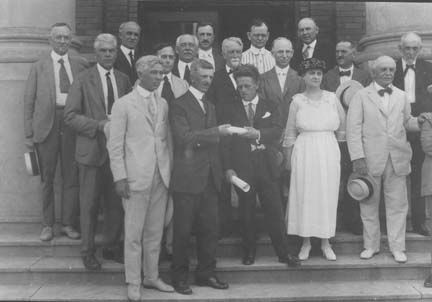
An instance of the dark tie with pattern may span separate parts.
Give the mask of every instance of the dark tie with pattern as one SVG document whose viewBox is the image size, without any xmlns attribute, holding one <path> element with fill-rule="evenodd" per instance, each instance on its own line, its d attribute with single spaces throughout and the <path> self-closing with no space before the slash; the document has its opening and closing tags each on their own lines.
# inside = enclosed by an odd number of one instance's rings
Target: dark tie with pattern
<svg viewBox="0 0 432 302">
<path fill-rule="evenodd" d="M 169 103 L 167 104 L 171 103 L 172 100 L 174 100 L 174 95 L 172 90 L 171 85 L 169 81 L 167 76 L 164 76 L 164 81 L 162 89 L 161 96 Z"/>
<path fill-rule="evenodd" d="M 379 90 L 378 93 L 381 97 L 384 96 L 385 93 L 388 93 L 390 96 L 392 93 L 392 88 L 388 86 L 386 88 L 382 89 Z"/>
<path fill-rule="evenodd" d="M 405 69 L 404 72 L 404 78 L 410 68 L 411 69 L 415 72 L 415 68 L 414 64 L 407 64 Z"/>
<path fill-rule="evenodd" d="M 134 64 L 134 56 L 132 50 L 129 52 L 129 54 L 131 65 L 132 67 Z"/>
<path fill-rule="evenodd" d="M 348 71 L 339 71 L 339 76 L 341 77 L 345 76 L 349 77 L 351 74 L 351 70 L 346 70 Z"/>
<path fill-rule="evenodd" d="M 110 114 L 111 114 L 111 110 L 114 102 L 114 92 L 112 82 L 110 76 L 110 72 L 108 72 L 106 73 L 107 89 L 107 98 L 108 104 L 107 113 Z"/>
<path fill-rule="evenodd" d="M 247 115 L 250 128 L 251 127 L 253 127 L 254 115 L 255 113 L 253 107 L 253 103 L 251 102 L 249 102 L 247 110 Z"/>
<path fill-rule="evenodd" d="M 305 60 L 309 58 L 309 51 L 311 47 L 309 44 L 305 49 L 302 54 L 303 55 L 303 59 Z"/>
<path fill-rule="evenodd" d="M 59 80 L 60 92 L 63 93 L 68 93 L 69 91 L 70 85 L 70 81 L 65 68 L 64 64 L 64 60 L 62 58 L 58 60 L 58 61 L 60 65 L 59 74 Z"/>
<path fill-rule="evenodd" d="M 188 65 L 186 65 L 183 79 L 187 81 L 189 85 L 191 84 L 190 75 L 190 70 Z"/>
</svg>

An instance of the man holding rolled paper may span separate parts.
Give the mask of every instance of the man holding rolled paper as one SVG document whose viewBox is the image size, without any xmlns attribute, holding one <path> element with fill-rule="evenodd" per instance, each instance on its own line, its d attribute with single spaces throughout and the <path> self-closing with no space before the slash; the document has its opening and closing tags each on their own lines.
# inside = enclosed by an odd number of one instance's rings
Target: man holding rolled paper
<svg viewBox="0 0 432 302">
<path fill-rule="evenodd" d="M 279 111 L 272 103 L 260 98 L 257 93 L 258 88 L 259 74 L 257 68 L 251 65 L 242 65 L 234 72 L 237 88 L 241 97 L 241 101 L 224 105 L 222 109 L 224 118 L 223 123 L 233 125 L 230 129 L 235 133 L 231 136 L 224 138 L 222 142 L 222 153 L 223 163 L 227 180 L 238 185 L 238 178 L 249 184 L 251 188 L 236 188 L 239 196 L 240 210 L 242 228 L 243 254 L 242 263 L 247 266 L 254 263 L 256 250 L 255 209 L 256 197 L 257 193 L 264 209 L 265 220 L 273 246 L 280 262 L 286 263 L 290 266 L 298 266 L 299 262 L 297 258 L 289 254 L 282 209 L 277 178 L 279 167 L 282 163 L 282 155 L 277 147 L 282 133 L 283 128 Z"/>
</svg>

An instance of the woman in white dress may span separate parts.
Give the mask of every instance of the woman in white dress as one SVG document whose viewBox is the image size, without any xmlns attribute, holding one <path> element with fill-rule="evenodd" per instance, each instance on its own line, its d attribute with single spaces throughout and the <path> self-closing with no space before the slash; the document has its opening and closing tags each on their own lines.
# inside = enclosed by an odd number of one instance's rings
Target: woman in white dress
<svg viewBox="0 0 432 302">
<path fill-rule="evenodd" d="M 303 243 L 299 253 L 299 260 L 307 260 L 311 249 L 310 237 L 316 237 L 321 238 L 321 248 L 324 255 L 328 260 L 336 260 L 336 256 L 331 247 L 328 239 L 335 236 L 337 207 L 340 178 L 340 153 L 338 142 L 345 140 L 345 113 L 339 101 L 334 93 L 320 89 L 325 63 L 315 58 L 311 58 L 302 62 L 299 71 L 306 83 L 306 91 L 294 96 L 290 106 L 283 144 L 285 150 L 287 169 L 291 169 L 291 179 L 289 197 L 286 215 L 287 233 L 303 237 Z"/>
</svg>

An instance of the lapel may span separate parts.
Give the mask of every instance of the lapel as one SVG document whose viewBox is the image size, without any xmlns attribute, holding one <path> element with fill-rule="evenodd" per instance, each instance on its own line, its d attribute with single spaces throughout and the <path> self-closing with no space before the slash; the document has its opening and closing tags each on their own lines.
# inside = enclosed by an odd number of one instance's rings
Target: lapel
<svg viewBox="0 0 432 302">
<path fill-rule="evenodd" d="M 49 79 L 49 83 L 51 83 L 50 88 L 49 86 L 51 100 L 55 106 L 56 98 L 56 92 L 55 81 L 54 68 L 53 61 L 51 57 L 51 55 L 49 55 L 46 59 L 45 63 L 44 64 L 44 68 Z"/>
<path fill-rule="evenodd" d="M 105 80 L 100 77 L 97 67 L 97 65 L 95 65 L 92 69 L 90 73 L 89 86 L 96 92 L 97 96 L 97 100 L 95 100 L 95 104 L 99 106 L 100 111 L 106 113 L 106 109 L 105 104 L 104 95 L 101 80 Z"/>
<path fill-rule="evenodd" d="M 234 103 L 234 107 L 237 112 L 237 114 L 239 121 L 242 127 L 243 126 L 248 125 L 248 120 L 246 110 L 241 99 L 239 101 Z"/>
<path fill-rule="evenodd" d="M 355 80 L 361 83 L 362 83 L 362 78 L 360 76 L 360 70 L 356 67 L 354 65 L 353 71 L 352 80 Z"/>
<path fill-rule="evenodd" d="M 402 61 L 400 58 L 396 63 L 396 68 L 394 78 L 394 85 L 402 90 L 404 90 L 404 79 L 402 67 Z"/>
<path fill-rule="evenodd" d="M 126 92 L 126 88 L 124 84 L 124 81 L 121 81 L 121 75 L 120 75 L 118 70 L 114 69 L 114 74 L 117 87 L 118 98 L 122 97 Z"/>
<path fill-rule="evenodd" d="M 198 115 L 202 117 L 205 117 L 205 114 L 197 100 L 193 94 L 188 90 L 187 92 L 189 95 L 189 97 L 187 98 L 189 101 L 190 106 L 193 111 Z"/>
<path fill-rule="evenodd" d="M 289 90 L 290 85 L 295 81 L 297 81 L 297 75 L 295 71 L 293 71 L 291 67 L 290 67 L 287 74 L 286 78 L 283 92 L 282 97 L 286 95 Z"/>
<path fill-rule="evenodd" d="M 269 77 L 270 81 L 269 82 L 271 90 L 272 91 L 277 94 L 278 98 L 280 103 L 281 101 L 286 88 L 288 79 L 286 77 L 284 91 L 282 91 L 282 89 L 279 83 L 279 80 L 276 72 L 276 68 L 274 67 L 269 73 Z M 287 76 L 288 78 L 288 73 Z"/>
<path fill-rule="evenodd" d="M 372 103 L 373 103 L 377 106 L 379 110 L 383 115 L 387 117 L 388 115 L 388 114 L 384 108 L 381 100 L 376 90 L 375 89 L 373 82 L 367 87 L 367 90 L 368 96 Z M 390 108 L 389 110 L 390 113 Z M 388 106 L 390 107 L 390 105 Z"/>
<path fill-rule="evenodd" d="M 74 57 L 73 57 L 69 55 L 69 61 L 73 77 L 75 78 L 79 72 L 78 69 L 77 63 Z"/>
<path fill-rule="evenodd" d="M 425 67 L 424 61 L 423 63 L 421 59 L 417 59 L 416 61 L 415 68 L 415 91 L 421 91 L 426 85 L 426 83 L 424 83 L 425 79 L 425 72 L 424 65 Z"/>
<path fill-rule="evenodd" d="M 134 103 L 133 101 L 134 108 L 138 111 L 143 113 L 146 118 L 147 122 L 154 128 L 155 121 L 154 123 L 153 118 L 148 110 L 148 104 L 149 100 L 141 96 L 138 92 L 137 88 L 136 87 L 133 91 L 133 97 Z M 159 109 L 157 105 L 157 109 L 156 114 L 158 116 Z M 158 101 L 157 99 L 156 102 Z"/>
<path fill-rule="evenodd" d="M 254 118 L 254 128 L 257 128 L 258 122 L 259 121 L 266 111 L 266 107 L 264 103 L 261 99 L 259 99 L 256 108 Z"/>
<path fill-rule="evenodd" d="M 128 60 L 125 56 L 125 55 L 121 49 L 119 48 L 118 52 L 119 60 L 120 60 L 120 64 L 124 66 L 128 69 L 128 73 L 130 73 L 132 72 L 132 68 Z"/>
<path fill-rule="evenodd" d="M 228 73 L 226 70 L 225 66 L 224 66 L 222 71 L 224 82 L 225 80 L 225 84 L 233 90 L 235 91 L 236 89 L 234 86 Z"/>
</svg>

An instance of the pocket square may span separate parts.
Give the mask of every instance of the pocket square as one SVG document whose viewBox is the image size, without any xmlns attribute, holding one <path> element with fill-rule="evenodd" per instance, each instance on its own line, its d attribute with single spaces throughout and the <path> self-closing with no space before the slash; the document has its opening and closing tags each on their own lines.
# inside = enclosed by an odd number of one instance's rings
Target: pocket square
<svg viewBox="0 0 432 302">
<path fill-rule="evenodd" d="M 263 119 L 271 116 L 271 113 L 270 112 L 266 112 L 262 117 Z"/>
</svg>

